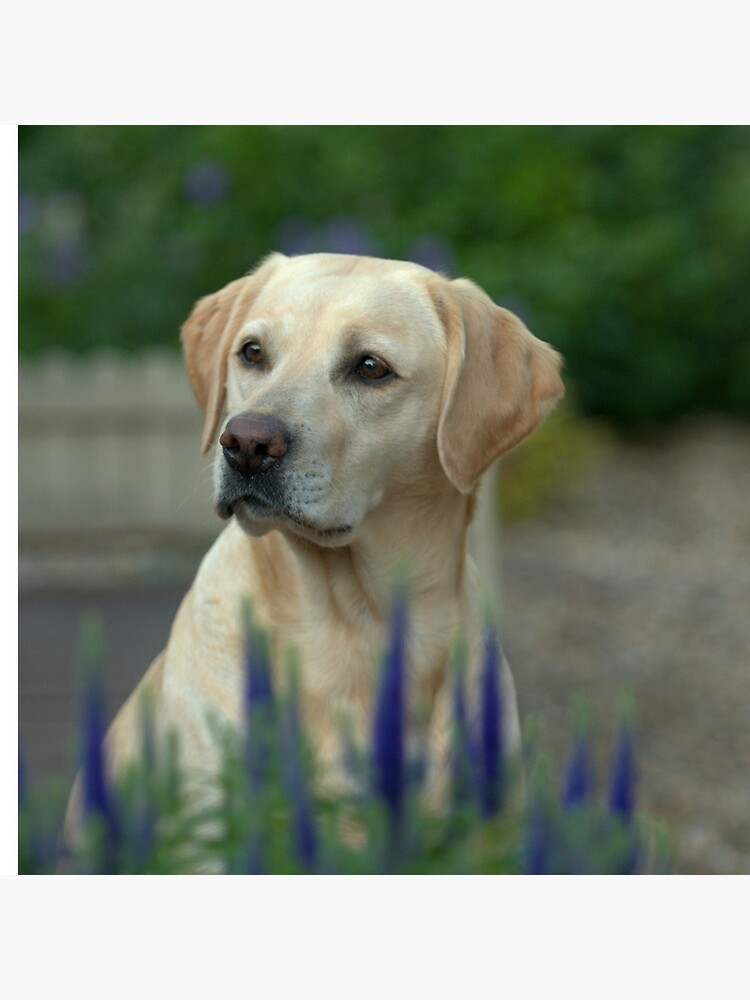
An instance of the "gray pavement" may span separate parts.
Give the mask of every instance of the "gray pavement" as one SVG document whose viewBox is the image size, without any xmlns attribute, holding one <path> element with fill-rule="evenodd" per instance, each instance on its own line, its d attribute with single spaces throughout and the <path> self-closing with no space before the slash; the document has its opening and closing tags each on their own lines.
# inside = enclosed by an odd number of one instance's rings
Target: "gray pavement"
<svg viewBox="0 0 750 1000">
<path fill-rule="evenodd" d="M 76 749 L 74 736 L 78 717 L 78 668 L 77 647 L 81 615 L 90 610 L 99 616 L 104 629 L 105 649 L 104 676 L 110 718 L 129 694 L 156 654 L 163 648 L 171 623 L 185 589 L 181 585 L 155 589 L 49 591 L 22 594 L 19 603 L 19 726 L 25 757 L 32 776 L 62 778 L 70 775 L 74 769 Z"/>
</svg>

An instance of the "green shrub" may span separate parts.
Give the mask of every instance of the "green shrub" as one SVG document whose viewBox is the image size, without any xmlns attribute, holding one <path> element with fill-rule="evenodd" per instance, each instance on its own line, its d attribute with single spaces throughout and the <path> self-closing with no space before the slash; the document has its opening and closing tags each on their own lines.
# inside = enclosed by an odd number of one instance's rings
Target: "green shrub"
<svg viewBox="0 0 750 1000">
<path fill-rule="evenodd" d="M 600 422 L 583 418 L 568 396 L 531 436 L 504 457 L 500 466 L 499 483 L 499 514 L 506 523 L 537 517 L 550 503 L 564 499 L 580 482 L 582 477 L 609 445 L 610 436 Z"/>
<path fill-rule="evenodd" d="M 750 251 L 750 128 L 737 126 L 25 126 L 20 131 L 20 350 L 31 355 L 54 345 L 84 351 L 103 344 L 129 350 L 152 344 L 177 344 L 177 332 L 195 300 L 241 274 L 272 249 L 296 252 L 331 250 L 412 259 L 472 278 L 566 355 L 568 377 L 585 412 L 603 416 L 621 428 L 645 428 L 690 412 L 712 410 L 746 418 L 750 413 L 750 301 L 746 276 Z"/>
</svg>

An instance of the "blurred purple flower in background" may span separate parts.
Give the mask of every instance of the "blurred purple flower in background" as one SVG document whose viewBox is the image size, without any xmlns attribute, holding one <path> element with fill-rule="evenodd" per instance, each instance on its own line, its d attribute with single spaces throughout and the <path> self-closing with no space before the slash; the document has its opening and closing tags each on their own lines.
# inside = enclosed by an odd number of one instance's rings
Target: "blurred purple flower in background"
<svg viewBox="0 0 750 1000">
<path fill-rule="evenodd" d="M 290 255 L 297 255 L 303 253 L 310 252 L 308 248 L 308 240 L 311 234 L 309 222 L 304 216 L 295 215 L 286 217 L 277 226 L 275 232 L 275 246 L 283 253 Z"/>
<path fill-rule="evenodd" d="M 217 161 L 208 159 L 196 162 L 187 169 L 183 177 L 183 192 L 189 201 L 200 204 L 210 204 L 220 201 L 228 191 L 229 185 L 229 176 L 225 167 Z"/>
<path fill-rule="evenodd" d="M 432 270 L 449 274 L 454 270 L 454 256 L 452 246 L 448 240 L 436 234 L 425 234 L 415 239 L 410 245 L 407 251 L 407 259 L 426 267 Z"/>
<path fill-rule="evenodd" d="M 60 192 L 45 198 L 38 203 L 31 199 L 22 205 L 23 199 L 19 200 L 19 226 L 22 232 L 31 233 L 32 227 L 39 242 L 39 264 L 41 276 L 48 285 L 62 287 L 74 285 L 80 281 L 84 275 L 87 263 L 86 242 L 87 213 L 84 200 L 77 192 Z"/>
<path fill-rule="evenodd" d="M 71 286 L 77 284 L 83 275 L 85 266 L 86 258 L 83 248 L 79 243 L 68 242 L 45 247 L 41 255 L 41 267 L 45 278 L 49 285 L 56 286 Z"/>
<path fill-rule="evenodd" d="M 323 245 L 322 249 L 336 253 L 371 256 L 376 256 L 378 251 L 376 244 L 363 223 L 353 217 L 343 216 L 331 218 L 323 227 L 319 234 Z"/>
<path fill-rule="evenodd" d="M 276 229 L 276 245 L 284 254 L 295 255 L 322 252 L 370 256 L 377 256 L 379 252 L 377 245 L 364 224 L 354 217 L 342 215 L 330 218 L 317 227 L 311 226 L 308 220 L 301 216 L 290 216 L 283 220 Z"/>
<path fill-rule="evenodd" d="M 30 231 L 36 220 L 38 213 L 38 208 L 37 199 L 29 195 L 19 195 L 18 202 L 18 222 L 19 238 L 24 236 Z"/>
<path fill-rule="evenodd" d="M 301 215 L 292 215 L 281 221 L 276 230 L 276 244 L 282 252 L 291 255 L 325 252 L 369 256 L 382 256 L 382 250 L 363 222 L 354 216 L 342 215 L 332 217 L 317 226 Z M 413 261 L 433 270 L 449 273 L 453 270 L 454 258 L 452 246 L 448 240 L 436 234 L 424 234 L 411 242 L 404 259 Z"/>
</svg>

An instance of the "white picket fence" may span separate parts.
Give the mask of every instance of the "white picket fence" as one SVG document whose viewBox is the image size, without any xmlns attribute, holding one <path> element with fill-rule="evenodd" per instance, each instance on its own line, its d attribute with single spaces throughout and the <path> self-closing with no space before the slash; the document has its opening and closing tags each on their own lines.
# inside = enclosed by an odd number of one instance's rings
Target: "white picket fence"
<svg viewBox="0 0 750 1000">
<path fill-rule="evenodd" d="M 19 533 L 22 540 L 133 530 L 161 533 L 198 532 L 211 536 L 220 524 L 211 510 L 210 460 L 199 457 L 200 415 L 179 356 L 155 352 L 131 358 L 104 353 L 83 359 L 66 354 L 47 355 L 43 360 L 19 364 Z"/>
<path fill-rule="evenodd" d="M 191 546 L 206 546 L 224 525 L 211 510 L 211 456 L 199 456 L 201 417 L 179 354 L 152 352 L 131 358 L 104 352 L 82 358 L 63 353 L 46 355 L 42 360 L 19 363 L 19 541 L 21 551 L 81 550 L 115 544 L 119 537 L 137 535 L 145 545 L 176 546 L 189 540 Z M 497 524 L 493 502 L 481 501 L 473 533 L 473 548 L 486 582 L 497 577 Z M 496 488 L 494 477 L 487 477 L 484 496 L 489 497 Z"/>
</svg>

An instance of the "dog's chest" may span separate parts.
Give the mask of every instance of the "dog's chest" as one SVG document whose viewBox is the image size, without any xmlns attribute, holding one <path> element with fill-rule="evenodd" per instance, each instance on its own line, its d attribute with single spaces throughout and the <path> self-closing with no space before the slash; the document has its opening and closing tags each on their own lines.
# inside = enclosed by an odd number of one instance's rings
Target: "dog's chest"
<svg viewBox="0 0 750 1000">
<path fill-rule="evenodd" d="M 243 604 L 250 600 L 255 621 L 269 634 L 274 683 L 278 691 L 287 687 L 290 665 L 297 671 L 304 715 L 313 742 L 329 742 L 344 717 L 362 734 L 369 732 L 382 664 L 392 640 L 388 609 L 380 612 L 347 591 L 327 589 L 325 578 L 313 589 L 298 575 L 283 573 L 282 552 L 273 560 L 247 559 L 246 537 L 228 529 L 204 562 L 170 644 L 171 689 L 182 699 L 190 691 L 190 704 L 208 706 L 232 725 L 239 725 L 243 717 L 245 632 L 243 626 Z M 446 678 L 447 663 L 459 610 L 416 601 L 410 606 L 407 627 L 407 699 L 428 709 Z"/>
</svg>

